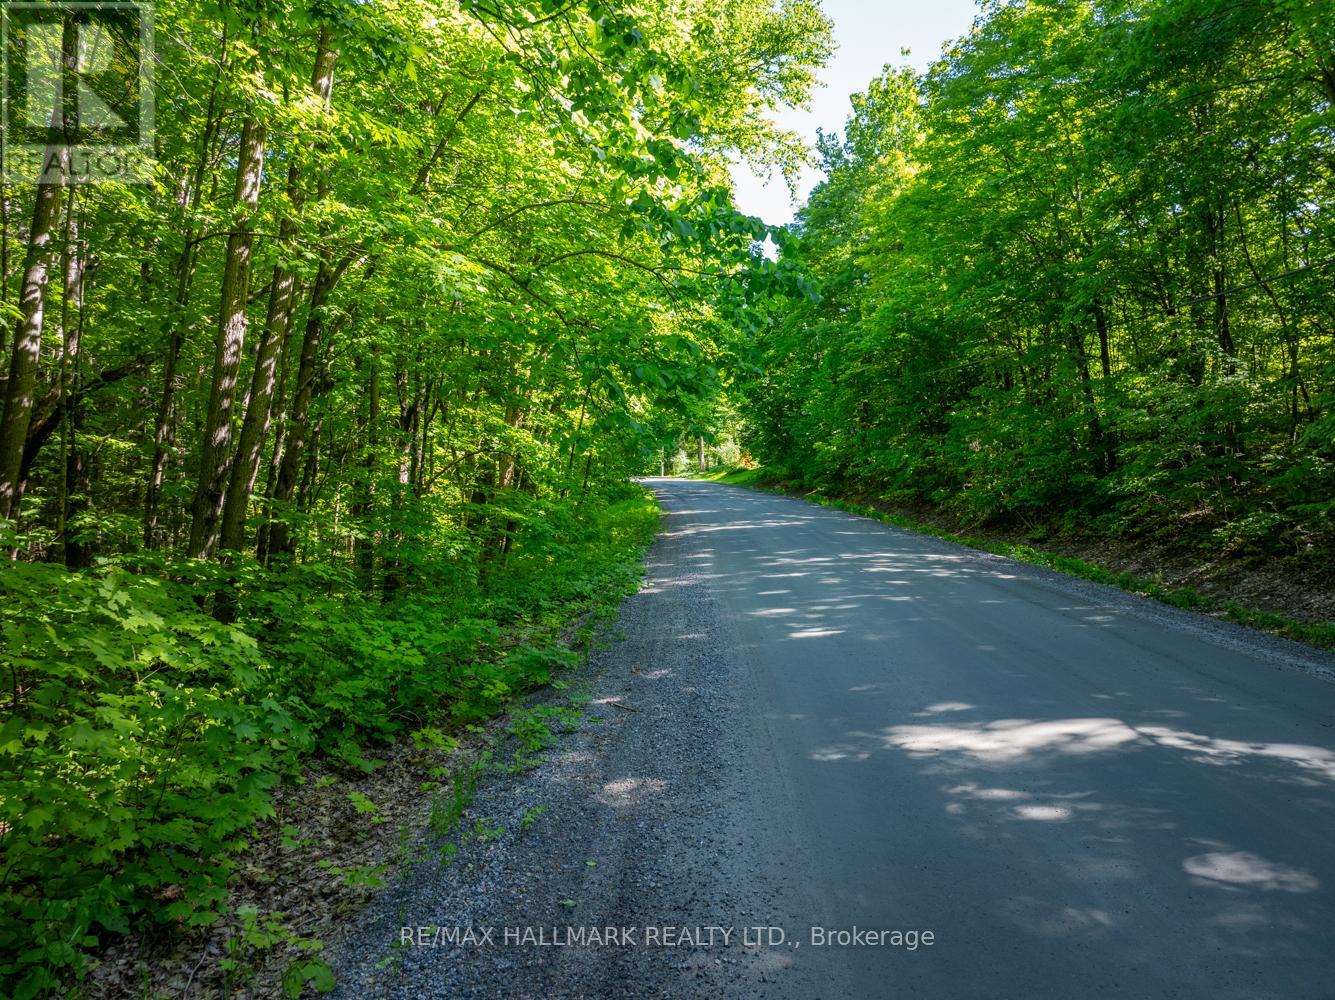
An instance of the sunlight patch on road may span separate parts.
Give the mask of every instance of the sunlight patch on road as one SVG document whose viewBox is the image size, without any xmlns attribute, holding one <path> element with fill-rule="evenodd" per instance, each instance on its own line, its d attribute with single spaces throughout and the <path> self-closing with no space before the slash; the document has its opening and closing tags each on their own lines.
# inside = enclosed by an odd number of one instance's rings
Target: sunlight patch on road
<svg viewBox="0 0 1335 1000">
<path fill-rule="evenodd" d="M 848 744 L 842 744 L 816 749 L 810 755 L 813 760 L 820 762 L 837 762 L 844 761 L 859 762 L 867 760 L 871 755 L 869 751 L 861 747 Z"/>
<path fill-rule="evenodd" d="M 974 710 L 976 706 L 972 704 L 959 701 L 948 701 L 935 703 L 927 706 L 921 711 L 914 713 L 915 717 L 924 717 L 953 712 Z"/>
<path fill-rule="evenodd" d="M 1015 807 L 1014 813 L 1019 819 L 1051 822 L 1069 819 L 1073 813 L 1069 807 L 1037 804 L 1027 804 Z"/>
<path fill-rule="evenodd" d="M 799 520 L 748 521 L 735 521 L 724 524 L 695 524 L 663 532 L 663 537 L 674 538 L 681 538 L 699 534 L 756 529 L 791 527 L 800 526 L 803 522 Z"/>
<path fill-rule="evenodd" d="M 1133 728 L 1116 719 L 1091 718 L 1043 721 L 1021 720 L 1000 720 L 989 723 L 959 726 L 937 725 L 909 725 L 892 727 L 885 732 L 886 745 L 915 754 L 934 754 L 944 752 L 962 752 L 981 759 L 996 761 L 1016 761 L 1043 750 L 1072 754 L 1093 753 L 1136 741 L 1140 737 Z"/>
<path fill-rule="evenodd" d="M 1318 778 L 1335 782 L 1335 751 L 1323 747 L 1301 744 L 1257 742 L 1211 737 L 1194 732 L 1157 725 L 1136 726 L 1113 718 L 1075 718 L 1052 720 L 1007 719 L 984 723 L 953 725 L 899 725 L 884 730 L 880 740 L 886 749 L 899 749 L 917 757 L 951 752 L 965 754 L 983 762 L 1008 763 L 1023 761 L 1044 752 L 1071 755 L 1081 755 L 1131 747 L 1157 747 L 1181 751 L 1193 762 L 1221 766 L 1236 765 L 1262 759 L 1288 763 L 1315 777 L 1296 779 L 1315 783 Z"/>
<path fill-rule="evenodd" d="M 974 784 L 970 783 L 953 787 L 946 790 L 948 794 L 983 801 L 1012 801 L 1031 797 L 1028 792 L 1013 789 L 999 788 L 984 788 Z"/>
<path fill-rule="evenodd" d="M 1235 852 L 1212 852 L 1187 858 L 1182 865 L 1188 874 L 1210 883 L 1253 889 L 1299 893 L 1315 891 L 1321 885 L 1316 877 L 1303 870 L 1272 862 L 1254 853 L 1239 851 Z"/>
</svg>

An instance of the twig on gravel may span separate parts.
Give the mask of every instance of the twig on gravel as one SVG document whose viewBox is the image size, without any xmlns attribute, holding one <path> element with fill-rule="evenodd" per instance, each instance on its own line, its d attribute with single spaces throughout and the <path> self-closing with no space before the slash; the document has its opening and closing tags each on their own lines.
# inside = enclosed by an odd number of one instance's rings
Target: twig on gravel
<svg viewBox="0 0 1335 1000">
<path fill-rule="evenodd" d="M 641 709 L 614 701 L 608 703 L 613 707 L 630 712 L 640 712 Z"/>
<path fill-rule="evenodd" d="M 208 950 L 208 943 L 207 938 L 201 948 L 200 957 L 191 972 L 185 984 L 182 995 L 182 1000 L 187 1000 L 189 995 L 194 978 L 203 964 L 205 958 Z"/>
</svg>

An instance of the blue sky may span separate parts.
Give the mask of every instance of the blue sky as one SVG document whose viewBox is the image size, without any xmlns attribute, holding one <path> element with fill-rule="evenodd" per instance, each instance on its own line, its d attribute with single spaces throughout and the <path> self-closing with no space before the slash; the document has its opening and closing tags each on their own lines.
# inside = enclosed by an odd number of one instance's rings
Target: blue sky
<svg viewBox="0 0 1335 1000">
<path fill-rule="evenodd" d="M 824 10 L 833 20 L 836 51 L 821 75 L 826 86 L 817 89 L 810 103 L 810 111 L 787 111 L 775 117 L 781 126 L 799 133 L 813 144 L 818 126 L 826 131 L 841 130 L 850 108 L 849 95 L 861 91 L 885 64 L 900 65 L 907 63 L 922 70 L 935 61 L 945 43 L 966 33 L 977 11 L 975 0 L 824 0 Z M 732 171 L 739 209 L 775 225 L 791 221 L 796 207 L 791 201 L 786 183 L 777 175 L 768 181 L 751 174 L 744 166 Z M 821 177 L 817 171 L 808 171 L 802 179 L 799 196 L 803 198 Z M 904 47 L 911 51 L 906 58 L 899 53 Z"/>
</svg>

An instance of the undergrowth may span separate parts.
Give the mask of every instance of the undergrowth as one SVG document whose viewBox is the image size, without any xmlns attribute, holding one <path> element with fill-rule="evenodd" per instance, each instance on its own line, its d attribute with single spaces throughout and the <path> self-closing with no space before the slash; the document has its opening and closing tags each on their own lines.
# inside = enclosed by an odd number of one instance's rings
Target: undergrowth
<svg viewBox="0 0 1335 1000">
<path fill-rule="evenodd" d="M 107 938 L 150 926 L 187 929 L 211 924 L 226 912 L 228 877 L 256 822 L 274 816 L 270 793 L 314 754 L 351 771 L 373 769 L 365 751 L 417 731 L 448 742 L 449 732 L 499 712 L 516 694 L 543 684 L 578 660 L 565 633 L 571 621 L 584 618 L 581 639 L 638 583 L 640 555 L 657 527 L 657 507 L 638 489 L 622 500 L 547 521 L 545 534 L 474 579 L 450 578 L 451 568 L 387 603 L 364 597 L 352 571 L 314 563 L 269 573 L 253 563 L 220 566 L 142 555 L 110 559 L 90 571 L 72 573 L 50 563 L 6 562 L 0 577 L 0 617 L 5 639 L 1 668 L 10 688 L 0 738 L 0 992 L 20 1000 L 73 989 Z M 229 624 L 207 612 L 221 590 L 235 606 Z"/>
</svg>

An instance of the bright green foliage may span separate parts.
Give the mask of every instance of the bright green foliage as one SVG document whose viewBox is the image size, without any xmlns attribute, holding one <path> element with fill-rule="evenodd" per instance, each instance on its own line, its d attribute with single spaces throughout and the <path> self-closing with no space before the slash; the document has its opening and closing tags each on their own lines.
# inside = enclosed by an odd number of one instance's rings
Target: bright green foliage
<svg viewBox="0 0 1335 1000">
<path fill-rule="evenodd" d="M 726 164 L 737 157 L 791 174 L 806 154 L 768 121 L 775 108 L 803 101 L 830 41 L 815 0 L 682 0 L 631 6 L 596 1 L 163 3 L 156 4 L 156 172 L 150 184 L 4 185 L 1 264 L 0 509 L 16 558 L 0 572 L 8 679 L 0 770 L 0 985 L 39 994 L 105 935 L 142 921 L 205 922 L 219 913 L 229 854 L 268 808 L 268 790 L 309 751 L 369 772 L 376 743 L 474 722 L 574 660 L 556 640 L 572 616 L 605 607 L 634 583 L 633 557 L 655 523 L 651 503 L 624 484 L 674 427 L 704 425 L 749 303 L 803 279 L 755 252 L 767 228 L 732 207 Z M 284 987 L 326 981 L 314 957 Z"/>
<path fill-rule="evenodd" d="M 132 916 L 150 908 L 158 920 L 211 922 L 224 896 L 225 854 L 240 843 L 252 822 L 270 813 L 267 794 L 284 762 L 310 745 L 296 701 L 278 692 L 280 681 L 251 636 L 198 611 L 189 588 L 111 565 L 78 576 L 50 564 L 16 563 L 1 579 L 6 668 L 13 681 L 11 710 L 0 730 L 0 821 L 4 830 L 5 894 L 0 904 L 0 952 L 7 956 L 0 971 L 41 988 L 44 970 L 66 964 L 100 931 L 128 931 Z"/>
<path fill-rule="evenodd" d="M 361 596 L 351 574 L 312 564 L 279 576 L 185 562 L 151 567 L 142 556 L 132 572 L 116 561 L 78 574 L 47 563 L 16 563 L 1 578 L 6 673 L 13 677 L 14 706 L 0 730 L 0 823 L 5 824 L 5 891 L 0 908 L 1 973 L 39 985 L 107 931 L 126 932 L 137 917 L 187 925 L 212 922 L 226 900 L 227 855 L 240 847 L 255 820 L 272 814 L 267 794 L 279 777 L 316 745 L 351 768 L 374 769 L 361 748 L 401 734 L 424 716 L 464 722 L 489 716 L 514 694 L 546 681 L 577 658 L 558 641 L 560 628 L 573 616 L 610 607 L 637 582 L 639 553 L 657 528 L 657 507 L 635 490 L 558 532 L 563 544 L 516 548 L 512 568 L 486 591 L 475 584 L 408 596 L 390 606 Z M 235 623 L 224 624 L 199 610 L 197 601 L 223 584 L 238 595 Z M 469 553 L 441 571 L 457 581 L 475 557 Z M 356 811 L 376 814 L 374 797 L 353 793 Z M 427 727 L 413 739 L 448 744 L 445 734 Z"/>
<path fill-rule="evenodd" d="M 822 283 L 821 302 L 772 303 L 757 346 L 759 374 L 737 393 L 751 452 L 815 487 L 944 504 L 967 519 L 1053 520 L 1113 532 L 1148 531 L 1226 552 L 1289 554 L 1316 562 L 1328 559 L 1335 534 L 1335 232 L 1330 215 L 1335 201 L 1335 24 L 1320 0 L 1242 4 L 1216 0 L 1033 0 L 987 4 L 981 20 L 924 76 L 889 70 L 857 98 L 845 134 L 822 143 L 827 176 L 800 216 L 801 243 L 787 254 Z"/>
</svg>

